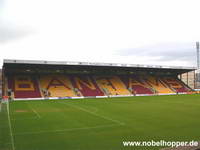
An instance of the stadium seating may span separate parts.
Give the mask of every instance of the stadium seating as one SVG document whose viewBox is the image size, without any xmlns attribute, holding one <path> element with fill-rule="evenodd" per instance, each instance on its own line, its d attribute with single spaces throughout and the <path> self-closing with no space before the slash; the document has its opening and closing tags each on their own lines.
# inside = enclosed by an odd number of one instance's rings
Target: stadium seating
<svg viewBox="0 0 200 150">
<path fill-rule="evenodd" d="M 68 97 L 93 96 L 116 95 L 127 95 L 138 94 L 142 95 L 147 94 L 161 94 L 178 93 L 182 93 L 189 92 L 192 90 L 188 87 L 181 81 L 176 77 L 162 77 L 152 76 L 122 75 L 118 76 L 114 75 L 80 75 L 48 74 L 38 76 L 24 75 L 13 75 L 8 76 L 8 89 L 12 90 L 15 98 L 27 98 L 50 97 Z"/>
<path fill-rule="evenodd" d="M 176 92 L 180 93 L 189 92 L 192 90 L 188 87 L 181 81 L 175 77 L 165 77 L 163 78 L 162 78 L 168 86 Z"/>
<path fill-rule="evenodd" d="M 120 96 L 121 95 L 130 95 L 131 94 L 129 90 L 128 92 L 128 90 L 124 84 L 119 77 L 115 76 L 113 76 L 110 80 L 111 82 L 117 90 Z"/>
<path fill-rule="evenodd" d="M 81 75 L 83 76 L 78 75 L 80 76 L 74 75 L 76 76 L 71 76 L 70 78 L 72 82 L 73 87 L 79 91 L 83 96 L 103 96 L 104 94 L 100 89 L 94 80 L 91 76 L 85 76 Z"/>
<path fill-rule="evenodd" d="M 155 90 L 154 93 L 162 94 L 165 93 L 176 93 L 171 89 L 170 89 L 168 85 L 163 82 L 160 78 L 161 77 L 149 76 L 144 79 L 147 84 L 149 85 Z"/>
<path fill-rule="evenodd" d="M 100 88 L 104 91 L 105 95 L 118 95 L 118 93 L 117 93 L 115 88 L 112 84 L 111 82 L 110 84 L 110 81 L 103 77 L 95 77 L 96 81 L 96 82 Z"/>
<path fill-rule="evenodd" d="M 44 75 L 42 76 L 41 76 L 39 80 L 40 80 L 40 84 L 41 88 L 44 92 L 46 90 L 51 94 L 48 96 L 53 97 L 74 97 L 78 96 L 74 90 L 73 91 L 73 87 L 70 80 L 67 76 L 61 75 Z"/>
<path fill-rule="evenodd" d="M 129 95 L 131 94 L 128 90 L 124 84 L 120 79 L 119 77 L 115 76 L 106 76 L 102 77 L 100 76 L 96 76 L 95 78 L 98 85 L 99 85 L 106 95 Z"/>
<path fill-rule="evenodd" d="M 36 98 L 41 97 L 41 95 L 38 84 L 36 77 L 32 76 L 25 75 L 22 75 L 18 76 L 8 76 L 8 89 L 11 89 L 14 93 L 14 97 L 17 98 Z"/>
<path fill-rule="evenodd" d="M 121 79 L 132 94 L 153 94 L 153 91 L 151 87 L 143 81 L 141 77 L 133 76 L 120 76 Z"/>
</svg>

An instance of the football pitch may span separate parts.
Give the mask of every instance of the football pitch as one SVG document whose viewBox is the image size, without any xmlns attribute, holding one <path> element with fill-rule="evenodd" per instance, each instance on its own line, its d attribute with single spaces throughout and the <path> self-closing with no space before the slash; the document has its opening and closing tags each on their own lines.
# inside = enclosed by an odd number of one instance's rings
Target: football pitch
<svg viewBox="0 0 200 150">
<path fill-rule="evenodd" d="M 172 95 L 168 96 L 152 96 L 108 98 L 96 99 L 57 100 L 13 101 L 8 104 L 1 104 L 0 121 L 0 150 L 125 150 L 160 149 L 163 147 L 150 147 L 128 146 L 123 145 L 123 141 L 158 141 L 162 140 L 169 141 L 200 141 L 200 95 Z"/>
</svg>

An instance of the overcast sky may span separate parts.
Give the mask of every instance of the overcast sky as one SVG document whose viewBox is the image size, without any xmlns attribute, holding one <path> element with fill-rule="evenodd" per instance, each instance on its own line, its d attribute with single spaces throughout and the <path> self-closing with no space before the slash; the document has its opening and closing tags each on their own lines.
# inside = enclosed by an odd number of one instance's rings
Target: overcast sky
<svg viewBox="0 0 200 150">
<path fill-rule="evenodd" d="M 196 66 L 196 57 L 195 42 L 200 40 L 200 0 L 97 0 L 7 0 L 0 0 L 0 67 L 4 59 L 20 59 L 43 60 L 78 61 L 101 62 L 142 64 L 168 65 L 173 66 Z"/>
</svg>

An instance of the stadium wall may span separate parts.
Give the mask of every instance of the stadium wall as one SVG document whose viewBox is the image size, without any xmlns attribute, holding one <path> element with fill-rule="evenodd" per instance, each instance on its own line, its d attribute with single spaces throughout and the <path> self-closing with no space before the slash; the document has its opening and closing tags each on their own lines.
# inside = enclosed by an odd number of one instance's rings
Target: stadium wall
<svg viewBox="0 0 200 150">
<path fill-rule="evenodd" d="M 101 96 L 85 97 L 55 97 L 43 98 L 45 97 L 37 98 L 14 98 L 13 100 L 17 101 L 21 101 L 34 100 L 60 100 L 75 99 L 83 99 L 98 98 L 96 99 L 101 98 L 107 98 L 122 97 L 127 97 L 142 96 L 154 96 L 158 95 L 156 96 L 167 95 L 178 95 L 191 94 L 195 94 L 190 92 L 188 93 L 182 92 L 184 93 L 177 93 L 179 94 L 175 93 L 161 94 L 145 94 L 129 95 L 117 95 L 105 96 Z"/>
</svg>

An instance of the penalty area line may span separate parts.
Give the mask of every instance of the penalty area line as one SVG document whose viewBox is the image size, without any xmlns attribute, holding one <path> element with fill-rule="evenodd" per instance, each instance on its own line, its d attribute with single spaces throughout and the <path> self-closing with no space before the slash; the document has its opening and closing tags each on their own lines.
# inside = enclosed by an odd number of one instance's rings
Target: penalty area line
<svg viewBox="0 0 200 150">
<path fill-rule="evenodd" d="M 33 108 L 26 102 L 30 109 L 35 113 L 38 118 L 41 118 L 40 114 Z"/>
<path fill-rule="evenodd" d="M 118 124 L 111 124 L 109 125 L 101 125 L 92 127 L 88 127 L 74 128 L 59 130 L 55 130 L 45 131 L 31 132 L 27 132 L 15 133 L 15 135 L 25 135 L 38 134 L 49 133 L 53 133 L 68 132 L 72 131 L 85 130 L 96 129 L 105 128 L 118 126 L 122 126 Z"/>
<path fill-rule="evenodd" d="M 120 125 L 124 125 L 126 124 L 120 121 L 116 120 L 115 120 L 109 117 L 104 116 L 96 113 L 83 108 L 79 106 L 67 103 L 65 103 L 59 102 L 59 103 L 74 107 L 75 108 L 83 111 L 89 113 L 93 115 L 104 119 L 115 123 Z"/>
<path fill-rule="evenodd" d="M 16 119 L 12 119 L 10 120 L 16 121 L 29 120 L 34 120 L 38 119 L 38 116 L 34 116 L 36 117 L 26 118 L 22 118 L 18 119 L 20 118 Z"/>
</svg>

